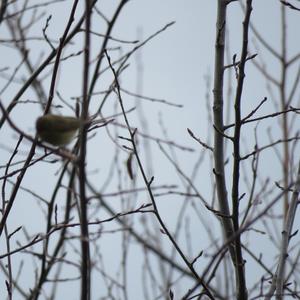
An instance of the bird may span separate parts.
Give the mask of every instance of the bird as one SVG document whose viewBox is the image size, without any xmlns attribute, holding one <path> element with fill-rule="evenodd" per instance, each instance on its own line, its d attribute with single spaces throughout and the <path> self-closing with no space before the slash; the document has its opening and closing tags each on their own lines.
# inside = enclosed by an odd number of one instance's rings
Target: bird
<svg viewBox="0 0 300 300">
<path fill-rule="evenodd" d="M 70 116 L 65 116 L 53 114 L 46 114 L 37 118 L 36 123 L 36 131 L 38 136 L 42 141 L 52 145 L 62 147 L 67 145 L 73 140 L 77 133 L 82 123 L 81 119 L 76 117 Z M 93 125 L 100 123 L 104 123 L 104 125 L 110 121 L 106 122 L 100 119 L 95 120 L 96 114 L 88 119 L 84 124 Z"/>
<path fill-rule="evenodd" d="M 36 122 L 36 130 L 37 134 L 41 140 L 50 144 L 54 146 L 65 146 L 70 143 L 75 136 L 77 132 L 80 127 L 81 123 L 80 119 L 75 117 L 70 116 L 66 116 L 51 114 L 46 114 L 46 115 L 39 117 Z"/>
</svg>

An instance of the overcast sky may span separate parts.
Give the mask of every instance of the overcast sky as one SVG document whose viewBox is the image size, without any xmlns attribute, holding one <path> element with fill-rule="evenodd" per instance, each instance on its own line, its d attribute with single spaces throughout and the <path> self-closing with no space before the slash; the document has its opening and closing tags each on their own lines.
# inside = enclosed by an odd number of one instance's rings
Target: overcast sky
<svg viewBox="0 0 300 300">
<path fill-rule="evenodd" d="M 129 66 L 124 72 L 121 78 L 122 87 L 132 92 L 138 91 L 147 96 L 163 99 L 177 105 L 183 105 L 182 108 L 157 103 L 143 102 L 143 114 L 147 117 L 149 133 L 154 136 L 163 137 L 160 121 L 162 119 L 169 138 L 184 146 L 197 150 L 192 154 L 183 151 L 178 153 L 179 162 L 186 173 L 190 175 L 198 155 L 199 145 L 188 136 L 186 128 L 190 128 L 198 136 L 211 142 L 213 130 L 207 127 L 207 94 L 212 97 L 212 85 L 207 86 L 206 77 L 212 81 L 214 64 L 214 49 L 216 14 L 216 0 L 131 0 L 124 8 L 112 32 L 113 37 L 129 41 L 146 38 L 171 22 L 176 22 L 148 43 L 135 55 L 129 61 Z M 270 44 L 280 50 L 280 18 L 279 1 L 271 0 L 255 0 L 253 4 L 252 18 L 256 27 Z M 111 154 L 114 146 L 103 129 L 89 147 L 88 171 L 100 170 L 100 177 L 91 175 L 94 183 L 106 177 L 109 164 L 113 158 Z M 58 88 L 63 97 L 72 103 L 71 98 L 81 95 L 82 88 L 82 57 L 63 62 L 59 77 Z M 38 218 L 42 216 L 41 211 L 28 194 L 24 194 L 24 198 L 17 202 L 13 209 L 10 224 L 14 228 L 23 223 L 31 233 L 43 231 Z M 243 112 L 248 113 L 265 97 L 270 97 L 264 80 L 250 63 L 246 70 L 245 98 Z M 54 175 L 59 165 L 45 164 L 32 169 L 22 183 L 45 196 L 53 189 Z M 234 53 L 239 56 L 241 48 L 241 33 L 243 16 L 239 1 L 231 4 L 228 10 L 229 64 Z M 158 184 L 181 184 L 174 170 L 160 152 L 156 144 L 152 144 L 153 158 L 153 174 Z M 72 1 L 52 5 L 44 18 L 44 25 L 47 16 L 51 13 L 52 18 L 48 32 L 53 39 L 58 40 L 64 28 Z M 39 107 L 35 105 L 19 106 L 11 115 L 16 124 L 34 136 L 34 126 L 36 118 L 42 113 Z M 292 56 L 299 50 L 299 27 L 300 13 L 288 9 L 288 37 L 289 41 L 288 54 Z M 260 46 L 256 49 L 252 34 L 249 47 L 251 53 L 259 53 L 257 59 L 264 61 L 275 77 L 279 71 L 279 64 L 268 57 L 268 53 Z M 198 175 L 198 187 L 204 195 L 210 197 L 211 187 L 210 181 L 211 167 L 209 160 L 203 163 L 203 173 Z M 17 137 L 9 130 L 0 133 L 0 160 L 2 165 L 8 160 L 9 152 L 2 148 L 6 146 L 13 146 Z M 172 230 L 180 203 L 176 200 L 171 207 L 175 211 L 171 211 L 169 202 L 160 203 L 163 216 Z M 18 54 L 7 47 L 0 47 L 1 68 L 10 64 L 14 66 Z M 281 170 L 278 163 L 274 161 L 274 156 L 265 155 L 265 162 L 272 163 L 273 170 L 265 169 L 266 176 L 272 175 L 272 181 L 281 179 Z M 119 1 L 103 0 L 99 6 L 106 16 L 110 16 Z M 129 285 L 132 289 L 129 299 L 142 299 L 141 287 L 135 285 L 135 279 L 130 276 Z M 102 247 L 110 266 L 115 263 L 114 256 L 109 254 L 115 242 L 110 238 Z M 20 85 L 16 84 L 0 98 L 7 106 Z M 70 283 L 65 285 L 68 293 L 68 299 L 77 299 L 78 290 Z M 122 50 L 109 52 L 112 56 L 117 57 L 135 46 L 131 44 L 122 44 Z M 50 50 L 40 42 L 35 42 L 31 54 L 36 52 L 37 58 L 42 48 L 45 53 Z M 124 96 L 124 102 L 127 109 L 137 105 L 135 97 Z M 75 44 L 66 50 L 65 55 L 81 48 L 81 39 L 77 38 Z M 251 144 L 254 134 L 253 127 L 249 127 L 249 135 L 244 136 L 245 143 Z M 104 34 L 104 23 L 100 24 L 93 22 L 93 30 Z M 271 112 L 275 109 L 271 101 L 262 108 L 261 113 Z M 133 125 L 143 129 L 137 116 L 128 117 Z M 22 100 L 34 99 L 35 95 L 30 91 L 24 94 Z M 103 111 L 108 115 L 113 112 L 113 105 L 106 105 Z M 140 267 L 137 262 L 139 258 L 135 257 L 131 263 L 140 273 Z M 3 274 L 0 273 L 0 290 L 5 291 Z M 0 26 L 0 37 L 7 36 L 7 28 Z M 95 39 L 93 43 L 93 55 L 100 48 Z M 213 221 L 210 225 L 219 233 L 218 223 Z M 137 59 L 142 66 L 143 72 L 137 73 Z M 64 106 L 61 112 L 71 114 L 71 110 Z M 193 246 L 196 254 L 200 245 L 200 241 Z M 109 47 L 117 47 L 119 43 L 111 41 Z M 104 90 L 107 86 L 99 84 L 98 91 Z M 33 34 L 41 35 L 41 26 Z M 113 185 L 109 185 L 106 192 L 113 191 Z M 255 268 L 249 265 L 248 272 L 254 272 Z M 59 99 L 55 98 L 55 104 L 62 104 Z M 94 98 L 92 107 L 96 107 L 97 102 Z M 138 249 L 133 249 L 133 256 L 137 253 Z M 6 83 L 0 79 L 1 87 Z M 198 227 L 191 230 L 198 233 Z M 25 285 L 30 283 L 26 282 L 27 278 L 23 278 Z M 275 129 L 275 139 L 279 132 Z M 99 161 L 99 151 L 101 151 L 101 161 Z M 59 291 L 64 295 L 65 289 Z M 262 126 L 262 132 L 267 128 Z M 29 204 L 34 205 L 29 209 Z M 0 247 L 2 253 L 4 249 Z"/>
</svg>

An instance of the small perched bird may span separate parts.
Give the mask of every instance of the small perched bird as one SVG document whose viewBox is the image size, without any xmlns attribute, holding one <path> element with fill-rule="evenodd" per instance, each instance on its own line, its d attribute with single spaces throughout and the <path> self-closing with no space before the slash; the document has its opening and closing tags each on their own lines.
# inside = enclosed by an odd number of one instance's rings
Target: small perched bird
<svg viewBox="0 0 300 300">
<path fill-rule="evenodd" d="M 46 115 L 39 117 L 36 122 L 36 130 L 38 135 L 43 141 L 56 146 L 64 146 L 70 143 L 75 136 L 79 128 L 80 128 L 81 122 L 79 118 L 69 116 L 65 116 L 50 114 L 46 114 Z"/>
</svg>

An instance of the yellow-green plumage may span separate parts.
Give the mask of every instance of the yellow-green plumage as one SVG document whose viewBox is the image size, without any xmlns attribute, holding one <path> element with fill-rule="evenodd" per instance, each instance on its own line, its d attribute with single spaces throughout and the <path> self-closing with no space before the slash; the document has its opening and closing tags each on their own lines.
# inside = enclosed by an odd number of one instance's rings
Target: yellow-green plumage
<svg viewBox="0 0 300 300">
<path fill-rule="evenodd" d="M 44 141 L 51 144 L 55 146 L 62 146 L 66 145 L 71 142 L 80 127 L 80 119 L 73 117 L 48 114 L 38 118 L 36 122 L 36 128 L 38 136 Z"/>
</svg>

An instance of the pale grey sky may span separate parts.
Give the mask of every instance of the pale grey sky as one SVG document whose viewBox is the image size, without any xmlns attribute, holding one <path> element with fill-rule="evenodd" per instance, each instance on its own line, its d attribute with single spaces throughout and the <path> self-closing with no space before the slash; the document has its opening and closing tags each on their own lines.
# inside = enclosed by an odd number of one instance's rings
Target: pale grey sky
<svg viewBox="0 0 300 300">
<path fill-rule="evenodd" d="M 180 150 L 176 153 L 179 164 L 189 176 L 197 160 L 199 145 L 187 135 L 187 127 L 204 140 L 208 139 L 212 142 L 213 129 L 207 129 L 207 119 L 206 92 L 211 94 L 212 84 L 207 91 L 205 77 L 210 76 L 212 81 L 214 62 L 214 49 L 216 14 L 216 1 L 208 0 L 131 0 L 125 7 L 112 33 L 113 37 L 126 40 L 134 40 L 138 38 L 138 28 L 142 33 L 142 37 L 146 38 L 172 21 L 176 23 L 151 41 L 140 50 L 138 54 L 143 66 L 142 80 L 139 77 L 143 95 L 166 100 L 176 104 L 182 104 L 183 108 L 143 102 L 143 111 L 148 121 L 150 135 L 164 138 L 160 123 L 160 113 L 169 138 L 180 144 L 197 150 L 192 154 Z M 275 47 L 280 46 L 279 1 L 269 0 L 260 1 L 256 0 L 253 4 L 252 17 L 257 28 L 268 42 Z M 108 169 L 113 157 L 115 147 L 103 128 L 89 145 L 88 171 L 100 170 L 97 174 L 91 173 L 92 182 L 101 186 L 108 173 Z M 9 220 L 10 229 L 23 225 L 32 234 L 44 231 L 43 215 L 36 201 L 26 192 L 16 201 Z M 82 57 L 68 60 L 62 64 L 58 87 L 64 98 L 71 102 L 71 97 L 80 96 L 82 88 Z M 55 173 L 60 167 L 56 164 L 45 164 L 33 166 L 24 179 L 22 186 L 30 188 L 44 197 L 48 197 L 56 180 Z M 269 96 L 264 79 L 259 75 L 254 67 L 248 64 L 246 74 L 244 112 L 249 113 L 265 96 Z M 130 249 L 130 274 L 128 274 L 129 300 L 143 299 L 143 293 L 140 281 L 142 274 L 141 246 L 134 245 Z M 153 174 L 158 185 L 175 183 L 184 186 L 173 168 L 159 150 L 156 143 L 151 143 L 153 154 Z M 240 53 L 241 47 L 242 13 L 239 3 L 232 3 L 228 10 L 228 24 L 230 56 Z M 105 262 L 110 269 L 105 270 L 114 276 L 119 266 L 119 256 L 121 249 L 120 236 L 107 234 L 102 236 L 100 246 Z M 36 105 L 24 105 L 16 109 L 11 115 L 16 124 L 33 135 L 35 119 L 42 113 Z M 65 25 L 71 1 L 54 5 L 47 14 L 53 14 L 49 34 L 54 40 L 59 38 Z M 171 231 L 173 231 L 182 199 L 176 196 L 159 198 L 158 202 L 163 217 Z M 300 13 L 288 10 L 288 34 L 290 45 L 288 51 L 291 55 L 300 51 L 297 30 L 300 18 Z M 211 201 L 211 165 L 207 155 L 196 181 L 198 190 Z M 137 84 L 136 55 L 129 60 L 130 66 L 124 72 L 121 78 L 122 87 L 135 93 Z M 279 164 L 274 158 L 274 153 L 270 151 L 261 157 L 267 167 L 261 172 L 273 182 L 281 179 Z M 207 238 L 198 226 L 198 221 L 191 220 L 191 232 L 200 238 L 193 240 L 192 255 L 196 255 L 202 247 L 208 247 Z M 68 282 L 59 286 L 59 296 L 55 299 L 63 299 L 67 294 L 69 299 L 79 299 L 79 282 Z M 279 65 L 269 58 L 268 53 L 261 48 L 255 49 L 251 34 L 250 45 L 251 54 L 259 51 L 258 60 L 263 60 L 275 76 L 279 73 Z M 0 57 L 6 57 L 0 63 L 0 69 L 8 64 L 15 66 L 16 53 L 9 48 L 0 47 Z M 16 140 L 15 136 L 7 126 L 7 131 L 0 131 L 0 145 L 13 147 Z M 250 285 L 261 273 L 250 259 L 246 267 Z M 21 280 L 27 288 L 32 287 L 33 273 L 31 261 L 26 261 L 25 266 L 28 276 L 24 276 Z M 207 216 L 206 210 L 201 212 L 216 236 L 220 236 L 219 224 L 213 217 Z M 119 1 L 101 1 L 100 7 L 108 17 Z M 254 240 L 257 245 L 257 254 L 271 245 L 266 238 L 259 236 Z M 251 151 L 255 127 L 249 126 L 243 139 Z M 13 89 L 9 89 L 1 99 L 6 106 L 20 85 L 16 84 Z M 273 126 L 271 122 L 258 125 L 262 135 L 261 144 L 266 144 L 266 126 Z M 42 47 L 46 53 L 51 50 L 41 42 L 35 42 L 34 50 L 38 56 Z M 125 107 L 130 108 L 136 105 L 134 97 L 124 96 Z M 100 91 L 106 88 L 110 75 L 105 75 L 96 90 Z M 271 100 L 262 108 L 261 115 L 275 110 Z M 0 148 L 1 166 L 7 161 L 9 154 L 6 150 Z M 191 286 L 191 282 L 185 282 L 177 287 L 177 300 L 185 291 L 185 283 Z M 93 299 L 100 299 L 97 290 L 100 281 L 94 278 Z M 112 112 L 115 103 L 113 97 L 103 111 L 108 114 Z M 135 114 L 129 114 L 131 125 L 139 127 L 139 120 Z M 80 37 L 75 44 L 63 54 L 81 49 Z M 104 24 L 93 23 L 93 30 L 104 33 Z M 271 263 L 277 253 L 271 247 L 266 261 Z M 5 291 L 3 275 L 0 271 L 0 295 Z M 123 44 L 121 49 L 115 57 L 135 46 Z M 30 92 L 24 94 L 21 100 L 34 99 L 35 95 Z M 112 192 L 116 189 L 114 180 L 104 192 Z M 171 247 L 168 240 L 163 236 L 164 243 L 169 255 Z M 139 230 L 140 217 L 133 217 L 135 227 Z M 118 228 L 116 223 L 106 225 L 105 230 Z M 1 25 L 0 36 L 5 36 L 7 29 Z M 273 134 L 275 139 L 280 137 L 275 124 Z M 66 275 L 75 271 L 69 265 L 66 269 Z M 95 41 L 93 45 L 94 53 L 100 48 Z M 145 195 L 137 203 L 144 203 L 148 201 Z M 119 46 L 118 42 L 110 42 L 109 47 Z M 183 249 L 187 248 L 183 237 L 181 241 Z M 55 104 L 63 104 L 56 97 Z M 231 170 L 228 174 L 228 183 L 230 183 Z M 80 249 L 78 241 L 73 246 Z M 199 270 L 205 263 L 199 262 Z M 40 35 L 40 26 L 35 33 Z M 1 245 L 0 250 L 2 254 L 5 250 Z M 119 203 L 112 203 L 115 207 L 119 207 Z M 0 79 L 1 88 L 5 81 Z M 227 150 L 229 158 L 232 150 Z M 72 113 L 64 107 L 63 111 Z M 142 152 L 142 159 L 147 159 Z M 15 263 L 20 259 L 16 256 Z M 22 149 L 28 149 L 28 144 Z"/>
</svg>

